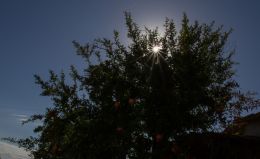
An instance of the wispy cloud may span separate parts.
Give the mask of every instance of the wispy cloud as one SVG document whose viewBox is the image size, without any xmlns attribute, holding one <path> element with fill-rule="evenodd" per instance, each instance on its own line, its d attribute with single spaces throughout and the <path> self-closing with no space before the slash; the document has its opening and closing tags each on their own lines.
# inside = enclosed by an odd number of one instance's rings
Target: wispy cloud
<svg viewBox="0 0 260 159">
<path fill-rule="evenodd" d="M 28 118 L 28 116 L 27 115 L 17 114 L 13 114 L 13 116 L 20 118 Z"/>
<path fill-rule="evenodd" d="M 19 122 L 23 122 L 27 120 L 28 120 L 29 116 L 28 115 L 20 114 L 13 114 L 14 118 L 15 116 L 16 118 Z"/>
<path fill-rule="evenodd" d="M 25 118 L 19 118 L 18 121 L 23 122 L 27 121 L 29 119 Z"/>
</svg>

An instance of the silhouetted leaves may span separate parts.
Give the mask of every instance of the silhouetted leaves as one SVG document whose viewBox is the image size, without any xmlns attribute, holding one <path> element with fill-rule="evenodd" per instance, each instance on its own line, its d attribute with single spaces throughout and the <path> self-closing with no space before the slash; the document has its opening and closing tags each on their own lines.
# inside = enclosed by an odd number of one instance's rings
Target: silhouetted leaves
<svg viewBox="0 0 260 159">
<path fill-rule="evenodd" d="M 36 75 L 36 83 L 42 87 L 42 95 L 51 97 L 54 106 L 47 109 L 45 114 L 32 116 L 28 121 L 42 120 L 43 124 L 34 130 L 39 136 L 35 139 L 20 140 L 20 144 L 31 150 L 34 158 L 55 159 L 63 159 L 67 158 L 84 159 L 88 158 L 93 159 L 108 158 L 114 159 L 133 158 L 143 159 L 183 156 L 182 152 L 175 142 L 178 137 L 193 132 L 197 133 L 213 131 L 221 131 L 245 110 L 250 110 L 259 106 L 259 101 L 254 99 L 253 94 L 245 94 L 240 91 L 238 83 L 233 78 L 234 73 L 232 56 L 234 51 L 225 49 L 225 44 L 231 31 L 223 31 L 223 27 L 215 27 L 214 23 L 210 24 L 190 23 L 188 18 L 184 13 L 181 29 L 177 32 L 173 20 L 167 18 L 164 25 L 165 31 L 163 35 L 159 34 L 158 29 L 150 29 L 146 27 L 144 31 L 132 20 L 130 13 L 125 13 L 126 24 L 130 41 L 126 47 L 120 41 L 118 32 L 114 30 L 114 39 L 96 39 L 93 44 L 89 43 L 82 45 L 77 42 L 73 41 L 76 51 L 86 62 L 86 67 L 81 75 L 72 65 L 70 75 L 71 79 L 66 82 L 64 72 L 59 75 L 50 70 L 50 80 L 44 80 Z M 157 52 L 153 52 L 154 45 L 161 49 Z"/>
</svg>

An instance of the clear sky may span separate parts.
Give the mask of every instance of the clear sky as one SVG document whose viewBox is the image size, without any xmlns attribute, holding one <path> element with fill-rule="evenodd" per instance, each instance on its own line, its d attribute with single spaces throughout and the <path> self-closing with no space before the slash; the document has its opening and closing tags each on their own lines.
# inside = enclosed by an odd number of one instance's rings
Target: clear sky
<svg viewBox="0 0 260 159">
<path fill-rule="evenodd" d="M 51 102 L 48 98 L 39 96 L 41 90 L 34 82 L 33 74 L 38 74 L 47 78 L 48 70 L 52 69 L 58 72 L 61 70 L 67 70 L 72 63 L 79 68 L 83 67 L 82 60 L 76 56 L 71 41 L 76 40 L 82 42 L 87 42 L 99 37 L 111 37 L 114 29 L 119 30 L 123 35 L 125 32 L 125 25 L 123 12 L 128 11 L 132 12 L 133 17 L 140 26 L 146 25 L 152 27 L 161 26 L 166 17 L 173 18 L 178 26 L 182 17 L 183 12 L 186 12 L 191 21 L 197 20 L 208 23 L 215 20 L 217 25 L 223 25 L 227 30 L 232 27 L 234 31 L 230 38 L 227 48 L 236 48 L 235 60 L 241 64 L 236 66 L 237 72 L 236 78 L 239 82 L 243 90 L 252 90 L 260 93 L 260 42 L 259 38 L 260 34 L 260 0 L 147 0 L 0 0 L 0 72 L 1 76 L 0 81 L 0 137 L 13 136 L 21 137 L 31 135 L 33 125 L 20 126 L 21 121 L 31 114 L 43 112 L 45 108 L 51 106 Z"/>
</svg>

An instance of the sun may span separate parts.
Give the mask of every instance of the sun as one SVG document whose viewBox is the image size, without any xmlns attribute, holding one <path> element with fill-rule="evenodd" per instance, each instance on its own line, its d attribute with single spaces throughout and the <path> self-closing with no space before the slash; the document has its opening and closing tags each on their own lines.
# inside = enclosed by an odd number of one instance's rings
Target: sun
<svg viewBox="0 0 260 159">
<path fill-rule="evenodd" d="M 155 52 L 156 54 L 160 52 L 159 51 L 163 48 L 159 45 L 155 45 L 157 46 L 153 46 L 152 50 L 154 54 Z"/>
<path fill-rule="evenodd" d="M 164 57 L 162 56 L 163 52 L 160 50 L 162 49 L 162 45 L 158 44 L 156 45 L 154 45 L 148 48 L 149 53 L 148 54 L 144 54 L 143 57 L 147 57 L 147 60 L 152 62 L 152 65 L 156 64 L 160 64 L 160 60 Z"/>
<path fill-rule="evenodd" d="M 151 52 L 150 56 L 149 56 L 153 63 L 154 64 L 159 64 L 160 62 L 161 54 L 160 49 L 161 51 L 162 47 L 161 45 L 154 45 L 153 47 L 152 45 Z"/>
</svg>

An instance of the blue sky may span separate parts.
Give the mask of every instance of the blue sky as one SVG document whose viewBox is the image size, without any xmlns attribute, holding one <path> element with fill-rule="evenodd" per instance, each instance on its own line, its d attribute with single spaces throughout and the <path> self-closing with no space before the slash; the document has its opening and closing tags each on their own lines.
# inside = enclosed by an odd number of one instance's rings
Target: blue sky
<svg viewBox="0 0 260 159">
<path fill-rule="evenodd" d="M 260 32 L 260 1 L 256 0 L 195 0 L 98 0 L 21 0 L 0 0 L 0 71 L 1 75 L 0 82 L 0 137 L 11 136 L 23 137 L 32 134 L 32 125 L 21 126 L 20 123 L 30 114 L 43 112 L 45 108 L 51 106 L 51 102 L 48 98 L 39 96 L 41 90 L 34 82 L 33 74 L 38 74 L 44 77 L 48 78 L 48 70 L 52 69 L 57 72 L 61 70 L 67 70 L 72 63 L 79 68 L 84 67 L 82 60 L 76 56 L 71 42 L 74 40 L 84 43 L 99 37 L 111 37 L 114 29 L 119 30 L 124 38 L 125 27 L 123 11 L 128 11 L 132 12 L 133 17 L 140 26 L 146 25 L 152 27 L 161 26 L 164 21 L 165 17 L 173 18 L 178 26 L 182 17 L 183 12 L 186 12 L 191 21 L 196 20 L 208 23 L 215 20 L 217 25 L 223 25 L 226 30 L 232 27 L 234 30 L 226 47 L 236 49 L 235 60 L 241 64 L 236 66 L 237 72 L 236 78 L 239 82 L 242 89 L 260 92 L 260 61 L 260 42 L 259 38 Z"/>
</svg>

